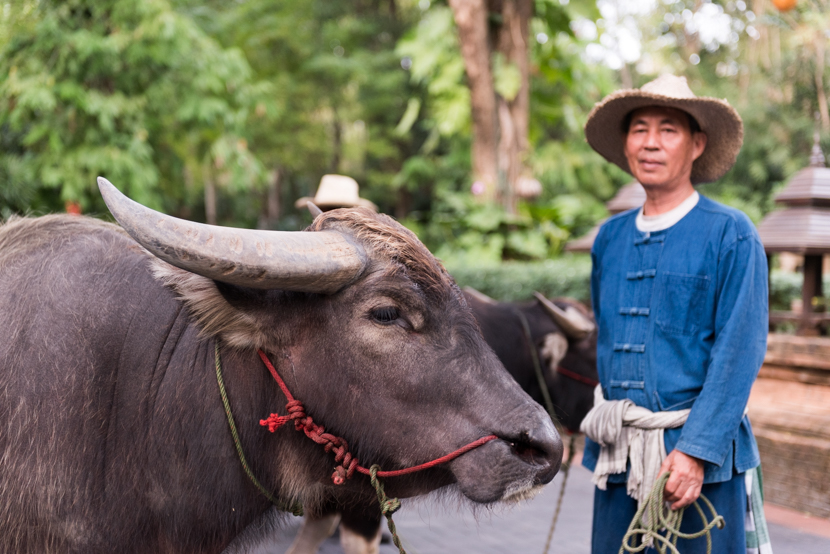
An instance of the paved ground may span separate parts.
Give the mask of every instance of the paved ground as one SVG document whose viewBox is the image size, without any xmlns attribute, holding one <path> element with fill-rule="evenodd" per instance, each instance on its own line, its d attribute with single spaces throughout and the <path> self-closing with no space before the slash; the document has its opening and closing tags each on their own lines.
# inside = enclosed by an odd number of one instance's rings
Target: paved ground
<svg viewBox="0 0 830 554">
<path fill-rule="evenodd" d="M 403 507 L 394 518 L 408 554 L 474 553 L 479 554 L 541 554 L 553 513 L 559 488 L 559 476 L 554 483 L 545 488 L 541 494 L 531 501 L 520 504 L 509 510 L 473 514 L 468 506 L 447 506 L 428 500 L 406 500 Z M 553 540 L 551 553 L 589 554 L 591 524 L 592 488 L 589 471 L 576 466 L 569 479 L 563 510 Z M 830 554 L 830 524 L 827 520 L 805 519 L 806 523 L 800 525 L 778 515 L 781 511 L 777 510 L 774 518 L 787 524 L 769 523 L 774 553 L 779 554 Z M 283 531 L 271 543 L 256 549 L 256 554 L 284 554 L 299 526 L 299 519 L 290 519 Z M 326 541 L 319 554 L 343 554 L 336 536 Z M 381 545 L 381 554 L 394 554 L 398 551 L 391 543 Z"/>
</svg>

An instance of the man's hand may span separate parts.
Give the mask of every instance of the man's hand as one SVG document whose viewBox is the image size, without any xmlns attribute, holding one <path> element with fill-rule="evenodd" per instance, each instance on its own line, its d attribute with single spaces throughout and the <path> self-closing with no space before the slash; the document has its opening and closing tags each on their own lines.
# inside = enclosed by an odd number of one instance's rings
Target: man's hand
<svg viewBox="0 0 830 554">
<path fill-rule="evenodd" d="M 672 472 L 665 486 L 664 493 L 665 500 L 672 502 L 671 509 L 675 510 L 690 505 L 699 497 L 703 481 L 704 472 L 702 460 L 689 456 L 678 450 L 673 450 L 665 459 L 659 471 L 659 476 L 668 471 Z"/>
</svg>

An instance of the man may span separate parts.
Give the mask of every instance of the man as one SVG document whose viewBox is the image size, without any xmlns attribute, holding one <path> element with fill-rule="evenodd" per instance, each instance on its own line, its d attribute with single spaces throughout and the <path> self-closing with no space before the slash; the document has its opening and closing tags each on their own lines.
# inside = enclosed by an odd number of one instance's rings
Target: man
<svg viewBox="0 0 830 554">
<path fill-rule="evenodd" d="M 647 198 L 642 208 L 613 216 L 601 227 L 593 247 L 592 298 L 598 327 L 598 367 L 602 393 L 582 427 L 588 436 L 582 465 L 595 472 L 593 547 L 595 553 L 617 553 L 629 524 L 659 475 L 672 472 L 663 494 L 674 509 L 690 505 L 703 491 L 726 521 L 726 529 L 712 531 L 715 553 L 746 552 L 747 476 L 761 461 L 745 410 L 750 390 L 765 355 L 768 323 L 767 262 L 754 225 L 743 213 L 700 196 L 693 185 L 717 180 L 734 164 L 743 139 L 740 115 L 724 100 L 696 97 L 682 77 L 665 75 L 637 89 L 613 93 L 593 108 L 585 128 L 588 143 L 600 154 L 634 176 L 644 187 Z M 706 551 L 706 538 L 679 541 L 678 548 L 685 554 Z M 703 525 L 694 509 L 684 518 L 683 532 L 697 531 Z M 629 423 L 645 414 L 648 424 Z M 636 418 L 624 415 L 640 409 Z"/>
<path fill-rule="evenodd" d="M 374 203 L 366 199 L 359 197 L 359 186 L 356 180 L 347 176 L 332 174 L 327 174 L 322 177 L 314 197 L 302 197 L 295 201 L 295 208 L 305 210 L 310 202 L 323 211 L 347 207 L 365 207 L 377 213 L 378 208 Z"/>
</svg>

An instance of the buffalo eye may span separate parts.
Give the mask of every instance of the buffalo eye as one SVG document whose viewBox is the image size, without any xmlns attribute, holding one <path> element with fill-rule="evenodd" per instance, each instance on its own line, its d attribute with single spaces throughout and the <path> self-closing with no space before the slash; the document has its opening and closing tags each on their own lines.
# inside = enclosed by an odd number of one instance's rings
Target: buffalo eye
<svg viewBox="0 0 830 554">
<path fill-rule="evenodd" d="M 397 308 L 390 306 L 381 307 L 373 309 L 370 314 L 371 318 L 376 322 L 380 324 L 387 325 L 393 323 L 399 319 L 400 315 Z"/>
</svg>

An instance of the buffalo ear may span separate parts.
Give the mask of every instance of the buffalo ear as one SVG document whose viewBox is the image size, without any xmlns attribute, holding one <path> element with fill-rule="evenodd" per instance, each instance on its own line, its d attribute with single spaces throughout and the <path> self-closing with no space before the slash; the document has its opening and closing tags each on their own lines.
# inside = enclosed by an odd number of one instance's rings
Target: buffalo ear
<svg viewBox="0 0 830 554">
<path fill-rule="evenodd" d="M 566 337 L 559 333 L 548 333 L 544 338 L 541 353 L 544 359 L 547 363 L 547 370 L 550 375 L 555 377 L 557 367 L 566 354 L 568 349 L 568 341 Z"/>
<path fill-rule="evenodd" d="M 218 337 L 228 345 L 244 349 L 253 348 L 265 348 L 268 343 L 268 322 L 263 310 L 269 291 L 253 289 L 219 282 L 176 267 L 156 258 L 151 258 L 152 271 L 156 279 L 175 292 L 178 297 L 184 304 L 200 328 L 200 334 L 204 336 Z"/>
<path fill-rule="evenodd" d="M 214 280 L 214 284 L 219 294 L 232 306 L 240 310 L 247 311 L 255 311 L 263 305 L 269 291 L 255 289 Z"/>
</svg>

